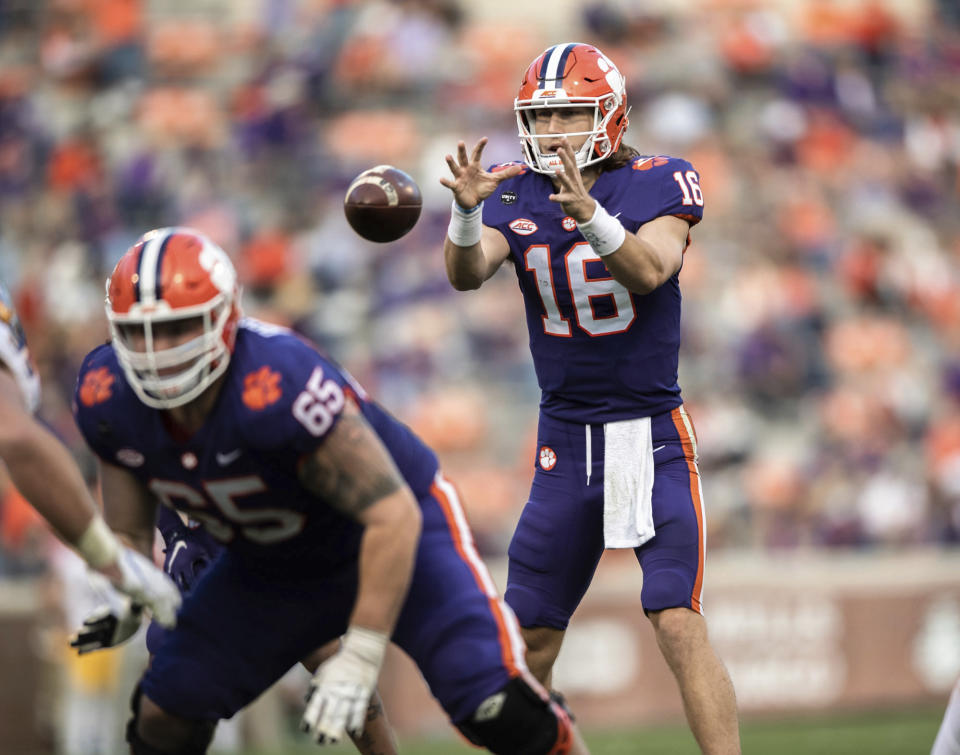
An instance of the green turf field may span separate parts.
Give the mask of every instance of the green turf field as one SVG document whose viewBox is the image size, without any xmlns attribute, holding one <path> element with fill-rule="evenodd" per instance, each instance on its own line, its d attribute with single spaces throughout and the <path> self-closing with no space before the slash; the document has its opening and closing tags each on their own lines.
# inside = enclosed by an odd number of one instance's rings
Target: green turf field
<svg viewBox="0 0 960 755">
<path fill-rule="evenodd" d="M 793 718 L 782 721 L 750 721 L 742 726 L 743 752 L 748 755 L 927 755 L 939 725 L 943 708 L 810 718 Z M 585 731 L 593 755 L 695 755 L 699 753 L 692 737 L 684 726 L 662 726 L 615 732 Z M 401 748 L 403 755 L 465 755 L 479 752 L 453 739 L 427 742 L 402 741 Z M 315 755 L 322 752 L 333 754 L 356 752 L 352 747 L 344 745 L 321 749 L 307 745 L 269 751 L 250 751 L 244 755 Z"/>
</svg>

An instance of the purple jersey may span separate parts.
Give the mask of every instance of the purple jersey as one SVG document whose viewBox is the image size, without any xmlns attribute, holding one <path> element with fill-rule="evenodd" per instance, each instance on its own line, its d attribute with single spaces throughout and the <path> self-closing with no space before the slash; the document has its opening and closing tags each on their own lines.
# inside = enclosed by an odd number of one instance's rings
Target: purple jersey
<svg viewBox="0 0 960 755">
<path fill-rule="evenodd" d="M 528 171 L 502 182 L 484 204 L 483 223 L 500 231 L 508 241 L 526 310 L 531 350 L 542 394 L 541 409 L 545 415 L 572 422 L 599 423 L 666 413 L 682 403 L 677 377 L 680 330 L 681 297 L 677 275 L 648 295 L 632 294 L 614 280 L 559 203 L 547 199 L 555 191 L 548 176 Z M 667 215 L 681 217 L 694 226 L 702 217 L 703 201 L 698 175 L 688 161 L 667 157 L 638 157 L 622 168 L 601 173 L 589 193 L 631 233 L 650 220 Z"/>
<path fill-rule="evenodd" d="M 239 329 L 234 354 L 216 405 L 203 427 L 188 439 L 174 437 L 161 412 L 144 405 L 127 385 L 112 346 L 104 345 L 89 353 L 81 368 L 75 402 L 77 422 L 89 446 L 103 461 L 129 469 L 164 505 L 181 510 L 243 559 L 277 562 L 303 558 L 320 568 L 333 567 L 357 559 L 362 526 L 328 506 L 299 483 L 297 469 L 302 458 L 320 445 L 339 419 L 346 395 L 354 397 L 368 422 L 381 438 L 416 497 L 428 494 L 438 467 L 435 455 L 409 429 L 371 401 L 351 377 L 307 342 L 287 330 L 245 318 Z"/>
<path fill-rule="evenodd" d="M 346 631 L 358 589 L 361 525 L 343 516 L 300 484 L 296 470 L 301 459 L 320 445 L 337 422 L 350 395 L 393 458 L 420 505 L 423 523 L 410 583 L 392 638 L 417 664 L 435 697 L 454 722 L 465 721 L 481 702 L 524 671 L 521 639 L 514 615 L 497 600 L 494 585 L 478 556 L 454 488 L 438 473 L 435 455 L 408 429 L 375 404 L 347 374 L 290 331 L 245 319 L 240 326 L 231 362 L 215 404 L 203 427 L 190 438 L 177 438 L 164 421 L 164 412 L 148 408 L 131 392 L 109 344 L 93 351 L 82 364 L 76 402 L 76 419 L 91 448 L 106 462 L 128 468 L 159 500 L 201 522 L 218 543 L 203 543 L 202 532 L 181 527 L 181 521 L 164 513 L 158 521 L 168 545 L 165 566 L 186 595 L 173 630 L 152 627 L 147 641 L 154 656 L 140 683 L 144 695 L 173 715 L 194 720 L 226 719 L 256 698 L 294 663 Z"/>
</svg>

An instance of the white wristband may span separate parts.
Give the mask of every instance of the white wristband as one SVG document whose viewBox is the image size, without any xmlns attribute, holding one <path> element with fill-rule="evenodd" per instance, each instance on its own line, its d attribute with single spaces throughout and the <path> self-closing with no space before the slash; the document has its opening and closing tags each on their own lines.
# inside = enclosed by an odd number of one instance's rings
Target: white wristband
<svg viewBox="0 0 960 755">
<path fill-rule="evenodd" d="M 373 670 L 375 675 L 379 673 L 390 637 L 383 633 L 357 626 L 350 626 L 342 639 L 342 651 L 349 655 L 353 655 L 363 660 Z"/>
<path fill-rule="evenodd" d="M 579 223 L 578 227 L 582 235 L 590 244 L 595 253 L 601 257 L 611 254 L 622 246 L 626 237 L 626 231 L 622 224 L 597 202 L 595 212 L 587 223 Z"/>
<path fill-rule="evenodd" d="M 92 568 L 99 569 L 117 561 L 120 546 L 116 537 L 100 515 L 95 515 L 88 527 L 80 537 L 75 545 L 77 551 Z"/>
<path fill-rule="evenodd" d="M 452 243 L 460 247 L 471 247 L 481 242 L 482 232 L 482 212 L 483 202 L 468 210 L 460 207 L 454 199 L 452 206 L 452 214 L 447 234 Z"/>
</svg>

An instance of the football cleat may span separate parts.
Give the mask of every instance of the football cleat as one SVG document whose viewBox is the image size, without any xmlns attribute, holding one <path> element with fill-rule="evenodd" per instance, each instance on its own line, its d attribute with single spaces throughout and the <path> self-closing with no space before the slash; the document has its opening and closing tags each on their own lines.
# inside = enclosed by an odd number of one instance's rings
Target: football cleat
<svg viewBox="0 0 960 755">
<path fill-rule="evenodd" d="M 579 169 L 599 162 L 614 154 L 619 147 L 628 124 L 627 98 L 624 78 L 613 62 L 594 46 L 581 43 L 564 43 L 550 47 L 533 61 L 525 73 L 514 105 L 524 160 L 531 169 L 540 173 L 553 174 L 563 167 L 558 154 L 540 151 L 539 140 L 558 134 L 537 134 L 533 115 L 537 109 L 554 108 L 593 108 L 593 126 L 590 131 L 559 134 L 566 137 L 588 136 L 575 156 Z"/>
<path fill-rule="evenodd" d="M 240 315 L 240 292 L 235 269 L 227 254 L 206 236 L 192 229 L 173 227 L 149 231 L 124 254 L 107 281 L 106 312 L 111 331 L 113 345 L 128 382 L 141 400 L 153 408 L 168 409 L 185 404 L 197 397 L 226 370 L 234 347 Z"/>
</svg>

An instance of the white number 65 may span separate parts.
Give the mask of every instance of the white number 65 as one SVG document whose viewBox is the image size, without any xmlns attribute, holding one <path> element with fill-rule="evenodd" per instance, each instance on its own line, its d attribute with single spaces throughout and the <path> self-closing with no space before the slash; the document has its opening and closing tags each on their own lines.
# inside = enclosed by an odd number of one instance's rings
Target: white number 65
<svg viewBox="0 0 960 755">
<path fill-rule="evenodd" d="M 308 381 L 306 388 L 295 400 L 292 407 L 292 414 L 311 434 L 320 437 L 330 428 L 334 418 L 342 409 L 344 405 L 344 396 L 342 390 L 338 384 L 332 380 L 324 380 L 324 375 L 322 367 L 316 367 Z"/>
</svg>

